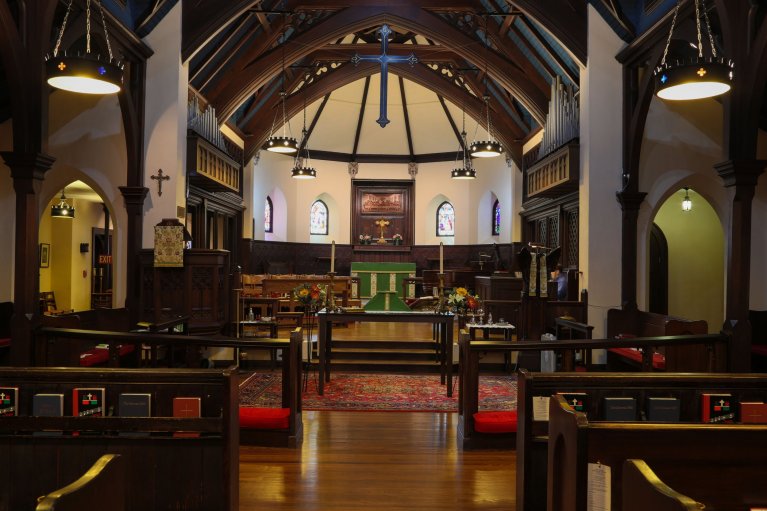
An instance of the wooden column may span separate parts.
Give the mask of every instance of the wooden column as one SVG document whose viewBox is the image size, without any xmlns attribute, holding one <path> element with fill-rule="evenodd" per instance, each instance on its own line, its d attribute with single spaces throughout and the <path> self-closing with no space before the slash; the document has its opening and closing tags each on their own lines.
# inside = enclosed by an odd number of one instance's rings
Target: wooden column
<svg viewBox="0 0 767 511">
<path fill-rule="evenodd" d="M 139 186 L 121 186 L 119 188 L 123 196 L 128 217 L 126 254 L 127 258 L 126 273 L 126 295 L 125 306 L 129 309 L 131 322 L 136 323 L 140 315 L 138 298 L 140 286 L 139 277 L 139 253 L 142 248 L 143 228 L 143 210 L 144 202 L 149 190 L 145 187 Z"/>
<path fill-rule="evenodd" d="M 10 359 L 13 365 L 22 366 L 32 365 L 33 357 L 33 347 L 29 321 L 26 315 L 31 315 L 33 325 L 39 314 L 39 251 L 38 246 L 39 224 L 39 206 L 38 199 L 45 173 L 51 168 L 55 158 L 41 153 L 2 152 L 1 156 L 10 169 L 16 195 L 15 232 L 14 313 L 11 327 L 13 341 L 11 347 Z"/>
<path fill-rule="evenodd" d="M 616 197 L 621 206 L 622 211 L 621 272 L 621 300 L 623 309 L 637 309 L 636 297 L 637 293 L 637 225 L 639 208 L 647 193 L 641 192 L 624 190 L 616 193 Z"/>
<path fill-rule="evenodd" d="M 730 160 L 714 165 L 715 169 L 724 182 L 725 187 L 734 189 L 729 230 L 726 242 L 727 248 L 726 320 L 723 329 L 733 336 L 729 350 L 729 370 L 735 372 L 750 372 L 751 327 L 748 320 L 750 279 L 751 234 L 752 202 L 758 178 L 767 166 L 767 160 L 736 161 Z"/>
</svg>

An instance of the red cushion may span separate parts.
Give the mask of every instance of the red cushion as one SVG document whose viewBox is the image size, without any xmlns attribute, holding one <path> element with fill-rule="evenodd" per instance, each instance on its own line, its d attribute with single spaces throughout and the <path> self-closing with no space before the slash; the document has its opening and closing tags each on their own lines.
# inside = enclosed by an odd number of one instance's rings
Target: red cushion
<svg viewBox="0 0 767 511">
<path fill-rule="evenodd" d="M 631 348 L 610 348 L 607 350 L 641 364 L 642 360 L 642 354 L 639 350 Z M 653 353 L 652 364 L 653 368 L 661 370 L 665 368 L 665 356 L 659 353 L 655 352 Z"/>
<path fill-rule="evenodd" d="M 245 407 L 240 407 L 239 412 L 240 427 L 247 429 L 289 429 L 290 408 L 267 408 Z"/>
<path fill-rule="evenodd" d="M 752 345 L 751 350 L 752 354 L 760 355 L 763 356 L 767 356 L 767 345 Z M 1 340 L 0 340 L 0 344 L 3 341 Z"/>
<path fill-rule="evenodd" d="M 109 358 L 109 348 L 94 348 L 80 354 L 80 366 L 86 366 L 88 367 L 108 362 Z M 132 345 L 118 345 L 118 356 L 124 356 L 134 351 L 135 347 Z"/>
<path fill-rule="evenodd" d="M 473 414 L 474 424 L 474 430 L 483 433 L 511 433 L 517 431 L 517 411 L 488 411 L 486 412 L 480 412 Z"/>
<path fill-rule="evenodd" d="M 0 338 L 0 347 L 6 347 L 10 346 L 11 340 L 10 338 Z"/>
</svg>

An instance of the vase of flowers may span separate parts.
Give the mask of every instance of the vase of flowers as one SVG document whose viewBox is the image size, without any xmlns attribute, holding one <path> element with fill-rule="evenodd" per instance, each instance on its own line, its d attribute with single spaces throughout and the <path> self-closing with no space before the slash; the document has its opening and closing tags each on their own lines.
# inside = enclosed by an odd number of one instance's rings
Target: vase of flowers
<svg viewBox="0 0 767 511">
<path fill-rule="evenodd" d="M 462 287 L 454 288 L 453 292 L 448 295 L 447 304 L 451 311 L 455 313 L 459 319 L 459 328 L 463 328 L 465 326 L 467 315 L 473 315 L 480 306 L 480 300 L 478 296 L 470 294 L 466 288 Z"/>
<path fill-rule="evenodd" d="M 359 236 L 359 241 L 361 245 L 367 245 L 371 244 L 372 240 L 371 236 L 367 234 L 362 234 L 360 235 Z"/>
<path fill-rule="evenodd" d="M 402 238 L 401 234 L 397 233 L 393 235 L 392 240 L 394 245 L 401 245 L 402 243 Z"/>
</svg>

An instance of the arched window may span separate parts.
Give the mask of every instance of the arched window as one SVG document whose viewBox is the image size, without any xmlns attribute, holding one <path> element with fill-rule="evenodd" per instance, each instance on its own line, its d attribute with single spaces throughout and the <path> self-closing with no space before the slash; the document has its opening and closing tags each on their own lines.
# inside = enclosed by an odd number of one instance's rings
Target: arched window
<svg viewBox="0 0 767 511">
<path fill-rule="evenodd" d="M 500 235 L 501 215 L 501 210 L 498 199 L 493 203 L 493 212 L 492 235 L 495 236 Z"/>
<path fill-rule="evenodd" d="M 454 209 L 451 203 L 445 201 L 437 208 L 437 236 L 454 236 L 455 234 L 454 224 L 455 220 L 455 214 Z"/>
<path fill-rule="evenodd" d="M 274 212 L 273 204 L 271 198 L 267 196 L 264 207 L 264 231 L 267 233 L 273 233 L 273 210 Z"/>
<path fill-rule="evenodd" d="M 326 204 L 321 200 L 317 200 L 311 205 L 310 216 L 310 234 L 317 235 L 328 235 L 328 209 Z"/>
</svg>

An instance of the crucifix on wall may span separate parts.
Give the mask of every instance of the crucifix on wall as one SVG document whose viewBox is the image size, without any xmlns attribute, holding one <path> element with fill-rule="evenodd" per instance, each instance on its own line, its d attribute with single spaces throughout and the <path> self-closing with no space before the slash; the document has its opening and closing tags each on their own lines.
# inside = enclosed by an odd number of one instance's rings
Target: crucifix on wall
<svg viewBox="0 0 767 511">
<path fill-rule="evenodd" d="M 385 230 L 390 224 L 389 220 L 384 219 L 380 219 L 375 222 L 375 223 L 380 229 L 380 236 L 378 242 L 380 244 L 384 244 L 386 243 L 385 236 Z"/>
<path fill-rule="evenodd" d="M 383 128 L 390 122 L 387 117 L 388 63 L 402 63 L 406 62 L 413 66 L 418 62 L 417 57 L 412 53 L 408 56 L 387 55 L 388 43 L 388 37 L 393 33 L 389 26 L 384 24 L 379 31 L 381 38 L 382 51 L 381 55 L 363 55 L 355 54 L 350 61 L 356 66 L 361 62 L 380 62 L 381 67 L 380 98 L 380 115 L 376 122 Z"/>
<path fill-rule="evenodd" d="M 149 177 L 153 180 L 156 180 L 158 183 L 158 195 L 161 196 L 162 194 L 162 185 L 163 181 L 170 180 L 170 176 L 164 175 L 162 169 L 159 169 L 157 175 L 152 175 Z"/>
</svg>

